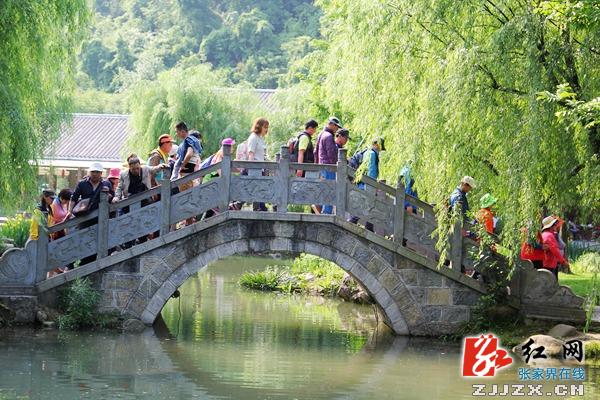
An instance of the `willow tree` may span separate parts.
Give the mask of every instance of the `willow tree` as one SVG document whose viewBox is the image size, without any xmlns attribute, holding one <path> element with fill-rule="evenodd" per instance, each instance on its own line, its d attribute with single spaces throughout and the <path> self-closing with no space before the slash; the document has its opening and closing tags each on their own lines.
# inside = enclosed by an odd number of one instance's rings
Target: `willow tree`
<svg viewBox="0 0 600 400">
<path fill-rule="evenodd" d="M 36 191 L 36 169 L 32 162 L 39 158 L 49 143 L 57 134 L 61 123 L 66 119 L 71 105 L 70 96 L 74 89 L 73 78 L 76 62 L 75 58 L 82 36 L 83 27 L 88 17 L 85 0 L 3 0 L 0 7 L 0 204 L 5 210 L 21 206 L 18 201 Z"/>
<path fill-rule="evenodd" d="M 538 222 L 542 213 L 550 212 L 562 214 L 575 209 L 584 219 L 600 210 L 599 166 L 600 142 L 598 135 L 600 74 L 600 1 L 461 0 L 318 0 L 325 13 L 322 30 L 328 45 L 313 64 L 308 80 L 316 83 L 314 95 L 330 109 L 340 109 L 348 115 L 355 136 L 385 135 L 388 154 L 383 156 L 383 176 L 394 183 L 404 164 L 411 164 L 419 193 L 428 201 L 443 205 L 462 175 L 473 175 L 480 185 L 470 196 L 473 208 L 477 208 L 479 198 L 488 191 L 498 198 L 498 213 L 504 222 L 503 241 L 515 251 L 519 241 L 519 227 L 529 221 Z"/>
<path fill-rule="evenodd" d="M 131 96 L 132 102 L 134 133 L 129 139 L 128 150 L 133 150 L 144 155 L 156 147 L 159 136 L 166 133 L 174 135 L 176 122 L 184 121 L 190 129 L 197 129 L 203 136 L 204 156 L 218 150 L 221 140 L 226 137 L 233 137 L 239 142 L 245 140 L 249 134 L 253 119 L 264 113 L 252 89 L 241 88 L 237 89 L 226 89 L 224 78 L 210 70 L 209 66 L 201 65 L 193 68 L 176 68 L 159 74 L 157 81 L 143 81 L 137 85 Z"/>
</svg>

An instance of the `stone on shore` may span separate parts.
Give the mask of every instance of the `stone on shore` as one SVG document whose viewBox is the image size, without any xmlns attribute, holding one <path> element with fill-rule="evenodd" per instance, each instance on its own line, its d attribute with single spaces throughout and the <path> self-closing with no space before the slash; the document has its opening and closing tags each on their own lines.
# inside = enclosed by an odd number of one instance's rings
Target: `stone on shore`
<svg viewBox="0 0 600 400">
<path fill-rule="evenodd" d="M 557 339 L 566 338 L 579 337 L 583 335 L 575 329 L 577 328 L 570 325 L 562 324 L 558 324 L 551 329 L 548 333 L 548 336 L 551 336 Z"/>
</svg>

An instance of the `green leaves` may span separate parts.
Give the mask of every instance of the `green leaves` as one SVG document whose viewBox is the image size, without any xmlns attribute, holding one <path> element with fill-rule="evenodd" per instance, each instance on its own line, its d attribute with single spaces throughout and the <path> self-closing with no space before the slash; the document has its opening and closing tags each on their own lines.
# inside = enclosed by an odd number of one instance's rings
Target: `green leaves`
<svg viewBox="0 0 600 400">
<path fill-rule="evenodd" d="M 74 89 L 73 79 L 76 54 L 88 19 L 88 12 L 85 0 L 3 0 L 0 11 L 0 107 L 0 206 L 9 211 L 23 205 L 21 199 L 29 199 L 30 194 L 37 191 L 35 160 L 39 159 L 57 134 L 60 126 L 67 118 L 66 114 L 70 111 L 70 96 Z"/>
<path fill-rule="evenodd" d="M 442 205 L 463 175 L 474 175 L 479 187 L 469 194 L 470 203 L 477 204 L 481 194 L 489 192 L 498 198 L 497 213 L 504 223 L 502 244 L 517 256 L 519 247 L 519 228 L 531 221 L 537 229 L 543 213 L 576 213 L 583 221 L 600 216 L 598 185 L 591 183 L 600 179 L 597 155 L 600 151 L 597 129 L 600 61 L 598 31 L 590 1 L 541 2 L 539 9 L 526 2 L 512 0 L 496 1 L 322 0 L 317 3 L 323 8 L 325 25 L 322 30 L 327 42 L 326 51 L 313 52 L 306 81 L 312 84 L 313 100 L 319 109 L 342 114 L 354 137 L 385 136 L 388 151 L 382 154 L 381 177 L 395 183 L 402 165 L 412 159 L 417 191 L 427 201 Z M 554 10 L 555 5 L 563 5 L 565 10 Z"/>
</svg>

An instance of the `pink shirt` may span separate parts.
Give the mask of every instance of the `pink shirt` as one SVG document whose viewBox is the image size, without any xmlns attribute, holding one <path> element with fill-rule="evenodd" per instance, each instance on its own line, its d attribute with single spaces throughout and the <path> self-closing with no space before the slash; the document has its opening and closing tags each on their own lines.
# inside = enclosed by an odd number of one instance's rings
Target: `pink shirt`
<svg viewBox="0 0 600 400">
<path fill-rule="evenodd" d="M 57 198 L 52 202 L 51 207 L 53 215 L 50 219 L 50 225 L 55 225 L 60 223 L 63 221 L 67 214 L 67 209 L 62 206 L 58 198 Z"/>
</svg>

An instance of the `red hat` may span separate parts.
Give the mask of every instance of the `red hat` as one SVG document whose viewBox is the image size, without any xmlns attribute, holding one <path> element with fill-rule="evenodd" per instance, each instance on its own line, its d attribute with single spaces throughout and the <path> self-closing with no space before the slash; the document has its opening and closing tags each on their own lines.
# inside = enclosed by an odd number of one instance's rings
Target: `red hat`
<svg viewBox="0 0 600 400">
<path fill-rule="evenodd" d="M 121 170 L 120 168 L 111 168 L 109 172 L 109 177 L 108 175 L 107 179 L 119 179 Z"/>
</svg>

